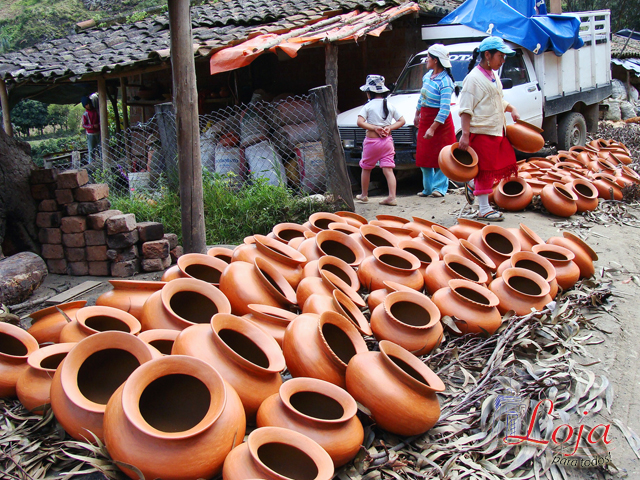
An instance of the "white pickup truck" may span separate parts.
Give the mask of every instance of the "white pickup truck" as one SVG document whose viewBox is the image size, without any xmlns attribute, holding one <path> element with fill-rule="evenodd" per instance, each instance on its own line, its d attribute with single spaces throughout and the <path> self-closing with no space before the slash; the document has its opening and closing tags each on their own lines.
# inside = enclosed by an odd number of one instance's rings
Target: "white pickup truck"
<svg viewBox="0 0 640 480">
<path fill-rule="evenodd" d="M 523 120 L 544 129 L 543 137 L 563 151 L 574 145 L 584 145 L 587 131 L 596 132 L 598 122 L 598 104 L 611 94 L 611 58 L 609 10 L 564 14 L 577 16 L 581 20 L 580 35 L 584 42 L 583 48 L 569 50 L 559 57 L 549 51 L 538 55 L 518 45 L 507 42 L 516 52 L 516 56 L 508 57 L 499 73 L 503 84 L 505 100 L 515 105 Z M 406 120 L 405 126 L 392 132 L 395 144 L 397 168 L 415 168 L 415 157 L 417 128 L 412 124 L 426 66 L 427 50 L 412 56 L 391 88 L 389 100 Z M 487 34 L 462 25 L 434 25 L 422 27 L 422 38 L 429 44 L 444 43 L 450 52 L 453 75 L 457 85 L 462 86 L 473 50 Z M 338 126 L 348 166 L 358 166 L 365 132 L 356 123 L 360 107 L 338 114 Z M 452 95 L 451 111 L 457 135 L 461 129 L 456 96 Z M 511 116 L 507 114 L 507 123 L 512 122 Z"/>
</svg>

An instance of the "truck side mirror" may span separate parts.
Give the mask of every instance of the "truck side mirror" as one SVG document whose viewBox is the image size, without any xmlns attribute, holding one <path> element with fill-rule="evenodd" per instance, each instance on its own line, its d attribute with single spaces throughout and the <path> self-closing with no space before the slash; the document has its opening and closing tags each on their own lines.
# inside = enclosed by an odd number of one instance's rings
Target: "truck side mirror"
<svg viewBox="0 0 640 480">
<path fill-rule="evenodd" d="M 505 89 L 511 89 L 513 86 L 513 79 L 504 77 L 500 79 L 502 83 L 502 88 Z"/>
</svg>

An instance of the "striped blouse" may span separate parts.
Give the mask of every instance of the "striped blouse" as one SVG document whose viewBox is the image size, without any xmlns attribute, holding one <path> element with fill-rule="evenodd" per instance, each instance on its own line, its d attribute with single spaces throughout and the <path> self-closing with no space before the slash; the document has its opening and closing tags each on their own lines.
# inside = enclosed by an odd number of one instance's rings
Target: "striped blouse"
<svg viewBox="0 0 640 480">
<path fill-rule="evenodd" d="M 451 79 L 444 70 L 433 79 L 431 79 L 432 69 L 423 76 L 423 82 L 419 100 L 417 106 L 418 113 L 422 107 L 439 108 L 439 111 L 435 119 L 436 122 L 443 124 L 450 113 L 450 109 L 451 97 L 454 90 L 454 85 Z"/>
</svg>

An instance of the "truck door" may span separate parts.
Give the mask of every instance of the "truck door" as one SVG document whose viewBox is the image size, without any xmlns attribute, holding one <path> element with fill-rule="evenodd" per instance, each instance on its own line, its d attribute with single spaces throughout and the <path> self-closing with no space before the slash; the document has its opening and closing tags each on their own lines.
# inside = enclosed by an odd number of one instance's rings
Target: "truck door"
<svg viewBox="0 0 640 480">
<path fill-rule="evenodd" d="M 537 80 L 533 66 L 528 56 L 524 55 L 521 49 L 516 49 L 516 55 L 511 57 L 507 57 L 501 71 L 500 78 L 510 78 L 513 83 L 513 88 L 504 90 L 504 96 L 507 101 L 515 106 L 523 120 L 541 128 L 543 119 L 542 112 L 542 94 L 539 88 Z M 510 115 L 506 115 L 508 123 L 512 123 Z"/>
</svg>

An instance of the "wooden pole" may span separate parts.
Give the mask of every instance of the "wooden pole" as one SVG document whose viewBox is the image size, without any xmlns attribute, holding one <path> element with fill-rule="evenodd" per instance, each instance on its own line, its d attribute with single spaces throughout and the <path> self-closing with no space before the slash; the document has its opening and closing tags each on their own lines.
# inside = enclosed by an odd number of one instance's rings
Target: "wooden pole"
<svg viewBox="0 0 640 480">
<path fill-rule="evenodd" d="M 122 101 L 123 119 L 123 127 L 126 131 L 129 127 L 128 101 L 127 94 L 127 77 L 120 77 L 120 84 Z"/>
<path fill-rule="evenodd" d="M 0 101 L 2 110 L 3 118 L 4 132 L 9 136 L 13 136 L 13 132 L 12 128 L 8 96 L 6 85 L 3 79 L 0 79 Z"/>
<path fill-rule="evenodd" d="M 550 8 L 549 13 L 552 14 L 562 14 L 562 0 L 550 0 Z"/>
<path fill-rule="evenodd" d="M 333 43 L 327 43 L 325 46 L 325 70 L 326 84 L 331 86 L 332 88 L 334 104 L 337 106 L 338 71 L 338 47 Z"/>
<path fill-rule="evenodd" d="M 168 0 L 168 6 L 170 27 L 171 57 L 174 98 L 176 113 L 176 124 L 179 165 L 182 230 L 185 253 L 205 253 L 206 245 L 206 236 L 204 219 L 203 192 L 196 80 L 190 12 L 190 3 L 183 0 Z"/>
<path fill-rule="evenodd" d="M 108 128 L 107 92 L 106 83 L 105 78 L 98 78 L 98 85 L 99 109 L 101 143 L 102 165 L 104 169 L 110 166 L 111 162 L 108 149 L 108 138 L 109 140 Z"/>
</svg>

